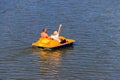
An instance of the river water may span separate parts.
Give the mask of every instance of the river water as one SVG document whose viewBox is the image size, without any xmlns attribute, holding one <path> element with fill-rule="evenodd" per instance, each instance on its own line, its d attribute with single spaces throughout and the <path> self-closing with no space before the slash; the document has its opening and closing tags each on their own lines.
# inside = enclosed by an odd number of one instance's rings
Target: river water
<svg viewBox="0 0 120 80">
<path fill-rule="evenodd" d="M 0 80 L 119 80 L 120 78 L 120 63 L 119 65 L 120 57 L 120 1 L 118 0 L 89 0 L 43 0 L 0 0 L 0 43 L 1 41 L 0 48 Z M 39 34 L 45 26 L 48 30 L 48 35 L 52 34 L 53 31 L 57 29 L 60 23 L 64 24 L 61 30 L 61 35 L 76 40 L 73 46 L 62 49 L 49 51 L 38 49 L 32 48 L 31 44 L 39 38 Z"/>
</svg>

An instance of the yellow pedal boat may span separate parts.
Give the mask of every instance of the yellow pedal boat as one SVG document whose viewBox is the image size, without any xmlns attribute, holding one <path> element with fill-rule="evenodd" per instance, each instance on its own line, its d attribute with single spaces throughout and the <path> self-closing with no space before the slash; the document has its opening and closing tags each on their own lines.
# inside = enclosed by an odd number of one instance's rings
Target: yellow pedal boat
<svg viewBox="0 0 120 80">
<path fill-rule="evenodd" d="M 56 40 L 44 38 L 41 38 L 37 41 L 32 43 L 33 48 L 34 47 L 42 48 L 45 49 L 43 48 L 48 49 L 56 49 L 65 47 L 73 45 L 73 44 L 75 41 L 76 40 L 66 38 L 62 36 L 60 36 L 59 39 L 64 41 L 62 42 L 64 43 L 61 43 Z"/>
</svg>

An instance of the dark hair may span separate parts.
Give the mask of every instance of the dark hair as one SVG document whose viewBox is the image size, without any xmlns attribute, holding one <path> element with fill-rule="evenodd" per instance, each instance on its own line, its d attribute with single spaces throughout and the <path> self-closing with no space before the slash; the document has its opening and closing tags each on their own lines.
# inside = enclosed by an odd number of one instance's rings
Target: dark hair
<svg viewBox="0 0 120 80">
<path fill-rule="evenodd" d="M 43 33 L 46 29 L 46 33 L 47 33 L 47 29 L 45 28 L 44 27 L 42 31 Z"/>
</svg>

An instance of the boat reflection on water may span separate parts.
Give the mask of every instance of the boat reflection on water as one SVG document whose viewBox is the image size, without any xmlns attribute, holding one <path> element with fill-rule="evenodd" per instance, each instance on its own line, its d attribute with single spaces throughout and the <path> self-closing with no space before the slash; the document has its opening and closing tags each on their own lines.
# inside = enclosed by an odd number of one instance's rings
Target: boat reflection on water
<svg viewBox="0 0 120 80">
<path fill-rule="evenodd" d="M 55 50 L 51 51 L 39 49 L 37 48 L 38 49 L 34 48 L 33 49 L 34 54 L 38 54 L 37 55 L 39 54 L 38 59 L 40 66 L 39 64 L 40 71 L 40 75 L 41 79 L 45 80 L 43 79 L 48 80 L 48 79 L 51 80 L 55 80 L 59 79 L 59 78 L 61 74 L 60 70 L 62 66 L 62 56 L 64 56 L 64 54 L 68 51 L 73 50 L 73 46 L 69 47 L 68 46 L 66 50 L 66 48 L 64 49 Z"/>
</svg>

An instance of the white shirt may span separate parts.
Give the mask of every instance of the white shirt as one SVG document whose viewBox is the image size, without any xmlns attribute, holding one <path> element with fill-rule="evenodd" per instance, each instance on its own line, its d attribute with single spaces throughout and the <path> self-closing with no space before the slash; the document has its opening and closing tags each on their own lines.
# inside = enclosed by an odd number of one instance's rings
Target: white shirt
<svg viewBox="0 0 120 80">
<path fill-rule="evenodd" d="M 57 35 L 51 35 L 51 39 L 52 37 L 53 39 L 58 41 L 59 42 L 60 42 L 59 35 L 60 34 L 55 34 Z"/>
</svg>

